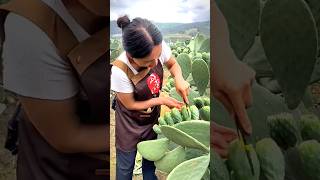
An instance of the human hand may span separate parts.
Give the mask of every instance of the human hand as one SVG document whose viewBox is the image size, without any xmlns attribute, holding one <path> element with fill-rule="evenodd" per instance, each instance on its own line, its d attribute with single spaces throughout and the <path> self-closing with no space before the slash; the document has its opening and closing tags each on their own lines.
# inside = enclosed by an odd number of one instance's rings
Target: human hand
<svg viewBox="0 0 320 180">
<path fill-rule="evenodd" d="M 225 107 L 234 119 L 239 120 L 240 124 L 247 134 L 251 134 L 252 130 L 251 123 L 248 117 L 246 110 L 252 103 L 251 85 L 254 80 L 255 72 L 248 66 L 244 63 L 240 61 L 235 57 L 234 52 L 229 59 L 225 59 L 217 60 L 213 69 L 213 96 L 223 103 Z M 224 56 L 227 58 L 229 56 Z"/>
<path fill-rule="evenodd" d="M 174 108 L 181 109 L 181 108 L 184 104 L 184 103 L 177 100 L 171 97 L 160 97 L 162 101 L 162 104 L 168 106 L 170 108 Z"/>
<path fill-rule="evenodd" d="M 210 136 L 211 134 L 210 142 L 211 148 L 213 148 L 219 155 L 223 157 L 227 157 L 228 153 L 229 144 L 235 139 L 237 138 L 237 134 L 236 133 L 233 129 L 227 128 L 223 126 L 219 125 L 213 121 L 211 121 L 210 126 L 211 126 L 210 130 L 211 128 Z"/>
<path fill-rule="evenodd" d="M 186 102 L 188 105 L 189 103 L 189 101 L 187 96 L 189 95 L 190 84 L 182 78 L 181 80 L 176 80 L 175 78 L 175 85 L 177 93 L 181 96 L 185 103 Z"/>
</svg>

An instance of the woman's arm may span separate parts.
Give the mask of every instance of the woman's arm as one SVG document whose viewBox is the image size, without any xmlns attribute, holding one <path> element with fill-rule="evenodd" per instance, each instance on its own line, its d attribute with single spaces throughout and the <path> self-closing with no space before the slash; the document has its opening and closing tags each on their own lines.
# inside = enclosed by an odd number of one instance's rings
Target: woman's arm
<svg viewBox="0 0 320 180">
<path fill-rule="evenodd" d="M 176 107 L 176 108 L 180 108 L 181 107 L 183 103 L 180 102 L 173 98 L 167 97 L 162 97 L 152 98 L 148 100 L 142 101 L 136 101 L 134 98 L 133 93 L 120 93 L 118 92 L 116 96 L 121 102 L 128 110 L 144 110 L 150 107 L 156 106 L 159 105 L 165 105 L 171 108 Z"/>
<path fill-rule="evenodd" d="M 189 88 L 190 84 L 186 81 L 184 79 L 182 75 L 181 67 L 180 66 L 176 60 L 172 55 L 171 57 L 165 64 L 167 68 L 170 72 L 173 77 L 174 77 L 175 81 L 176 89 L 177 91 L 187 104 L 189 101 L 187 97 L 189 93 Z"/>
<path fill-rule="evenodd" d="M 109 139 L 109 126 L 105 125 L 82 125 L 76 113 L 76 103 L 75 98 L 64 100 L 60 100 L 56 101 L 52 100 L 44 100 L 19 96 L 19 99 L 29 119 L 35 127 L 48 143 L 61 153 L 86 153 L 103 152 L 109 150 L 110 146 Z"/>
</svg>

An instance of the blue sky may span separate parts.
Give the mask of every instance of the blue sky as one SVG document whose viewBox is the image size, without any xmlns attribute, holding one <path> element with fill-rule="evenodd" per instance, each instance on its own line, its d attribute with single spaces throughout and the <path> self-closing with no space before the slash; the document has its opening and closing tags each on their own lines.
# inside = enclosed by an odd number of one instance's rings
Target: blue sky
<svg viewBox="0 0 320 180">
<path fill-rule="evenodd" d="M 120 16 L 124 14 L 129 15 L 130 19 L 137 17 L 142 17 L 150 20 L 156 22 L 164 22 L 187 23 L 203 21 L 209 21 L 210 17 L 210 0 L 111 0 L 110 3 L 111 6 L 110 11 L 110 16 L 111 20 L 116 20 Z"/>
</svg>

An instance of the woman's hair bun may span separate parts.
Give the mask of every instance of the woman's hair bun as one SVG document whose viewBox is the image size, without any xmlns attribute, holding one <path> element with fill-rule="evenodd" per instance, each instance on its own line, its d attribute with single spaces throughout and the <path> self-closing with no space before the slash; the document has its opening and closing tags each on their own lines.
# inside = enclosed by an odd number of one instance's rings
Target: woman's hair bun
<svg viewBox="0 0 320 180">
<path fill-rule="evenodd" d="M 126 27 L 126 26 L 130 24 L 130 20 L 128 16 L 127 15 L 123 15 L 125 16 L 120 17 L 117 19 L 117 23 L 118 27 L 122 29 Z"/>
</svg>

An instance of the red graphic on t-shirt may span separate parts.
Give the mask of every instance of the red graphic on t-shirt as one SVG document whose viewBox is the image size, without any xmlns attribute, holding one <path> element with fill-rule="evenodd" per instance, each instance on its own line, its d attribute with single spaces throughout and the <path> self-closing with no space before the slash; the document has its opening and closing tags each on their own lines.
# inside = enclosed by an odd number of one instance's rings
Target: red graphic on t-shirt
<svg viewBox="0 0 320 180">
<path fill-rule="evenodd" d="M 152 73 L 147 79 L 148 88 L 149 88 L 152 94 L 156 94 L 159 93 L 160 87 L 160 79 L 158 75 L 154 73 Z"/>
</svg>

